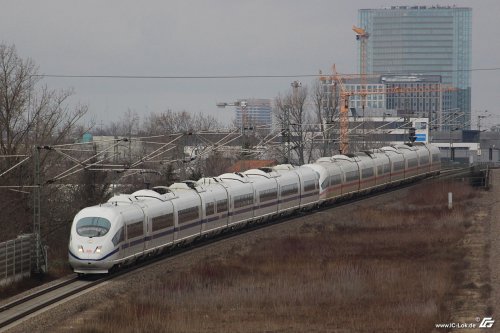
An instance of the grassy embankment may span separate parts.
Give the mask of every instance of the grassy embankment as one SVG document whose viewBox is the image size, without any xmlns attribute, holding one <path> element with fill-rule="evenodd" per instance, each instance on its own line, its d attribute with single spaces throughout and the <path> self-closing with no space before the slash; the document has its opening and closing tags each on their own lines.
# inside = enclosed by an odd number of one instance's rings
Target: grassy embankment
<svg viewBox="0 0 500 333">
<path fill-rule="evenodd" d="M 135 290 L 122 301 L 115 303 L 112 311 L 104 312 L 79 332 L 184 332 L 201 331 L 226 332 L 249 331 L 324 331 L 328 330 L 422 332 L 432 330 L 434 323 L 445 322 L 451 317 L 443 302 L 460 282 L 463 252 L 459 244 L 469 224 L 472 208 L 466 204 L 474 195 L 474 191 L 465 185 L 438 184 L 421 186 L 400 202 L 351 210 L 341 208 L 332 213 L 321 213 L 310 216 L 300 229 L 301 233 L 268 238 L 244 249 L 236 247 L 223 257 L 212 262 L 199 262 L 189 270 L 156 277 L 151 284 Z M 448 191 L 454 192 L 455 206 L 452 211 L 447 210 L 446 195 Z"/>
<path fill-rule="evenodd" d="M 464 269 L 462 239 L 468 227 L 473 208 L 466 203 L 476 195 L 467 185 L 440 183 L 419 186 L 400 200 L 380 205 L 359 204 L 356 209 L 344 207 L 308 216 L 297 233 L 269 237 L 245 248 L 237 246 L 209 262 L 199 262 L 187 271 L 180 271 L 154 277 L 151 283 L 134 289 L 106 311 L 101 311 L 83 324 L 79 332 L 163 332 L 314 331 L 419 332 L 432 331 L 435 323 L 447 322 L 451 316 L 444 302 L 462 282 L 460 271 Z M 449 212 L 446 201 L 448 190 L 454 193 L 455 207 Z"/>
</svg>

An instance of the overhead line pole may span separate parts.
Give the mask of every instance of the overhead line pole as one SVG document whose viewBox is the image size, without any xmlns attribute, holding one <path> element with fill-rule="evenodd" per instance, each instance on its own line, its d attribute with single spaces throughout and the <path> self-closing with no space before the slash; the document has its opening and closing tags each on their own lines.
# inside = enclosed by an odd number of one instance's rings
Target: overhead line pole
<svg viewBox="0 0 500 333">
<path fill-rule="evenodd" d="M 41 195 L 40 164 L 40 153 L 41 147 L 36 146 L 34 149 L 34 179 L 33 202 L 33 232 L 35 239 L 35 273 L 43 273 L 42 264 L 42 257 L 41 226 Z"/>
</svg>

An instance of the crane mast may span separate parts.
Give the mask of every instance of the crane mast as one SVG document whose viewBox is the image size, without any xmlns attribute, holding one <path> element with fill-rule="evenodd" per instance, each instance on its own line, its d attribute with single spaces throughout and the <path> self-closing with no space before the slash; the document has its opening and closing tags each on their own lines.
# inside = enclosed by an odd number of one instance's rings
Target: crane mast
<svg viewBox="0 0 500 333">
<path fill-rule="evenodd" d="M 357 27 L 353 25 L 352 29 L 356 34 L 356 38 L 360 43 L 360 72 L 361 86 L 361 90 L 366 90 L 367 78 L 366 79 L 367 71 L 367 46 L 369 35 L 369 33 L 365 30 L 361 28 Z M 366 94 L 362 95 L 361 96 L 362 108 L 364 112 L 366 104 Z"/>
<path fill-rule="evenodd" d="M 349 125 L 348 120 L 349 104 L 350 92 L 346 88 L 343 81 L 343 78 L 337 73 L 335 63 L 333 66 L 333 81 L 337 82 L 340 92 L 340 108 L 339 112 L 340 132 L 340 152 L 343 154 L 348 152 L 348 133 Z"/>
</svg>

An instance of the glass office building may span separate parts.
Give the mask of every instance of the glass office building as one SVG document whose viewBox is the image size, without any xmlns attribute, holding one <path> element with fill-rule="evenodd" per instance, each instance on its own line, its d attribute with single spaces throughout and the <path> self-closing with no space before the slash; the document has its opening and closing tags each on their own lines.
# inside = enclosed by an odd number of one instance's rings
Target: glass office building
<svg viewBox="0 0 500 333">
<path fill-rule="evenodd" d="M 416 74 L 441 75 L 443 86 L 454 86 L 457 90 L 443 93 L 441 130 L 457 126 L 466 129 L 470 128 L 471 114 L 471 80 L 470 76 L 471 62 L 471 24 L 472 8 L 449 6 L 394 6 L 389 8 L 377 9 L 359 9 L 359 26 L 369 33 L 367 48 L 367 73 L 392 74 Z"/>
<path fill-rule="evenodd" d="M 237 101 L 243 106 L 235 106 L 236 126 L 241 127 L 254 127 L 263 129 L 265 128 L 270 129 L 272 124 L 272 107 L 270 99 L 246 99 Z"/>
</svg>

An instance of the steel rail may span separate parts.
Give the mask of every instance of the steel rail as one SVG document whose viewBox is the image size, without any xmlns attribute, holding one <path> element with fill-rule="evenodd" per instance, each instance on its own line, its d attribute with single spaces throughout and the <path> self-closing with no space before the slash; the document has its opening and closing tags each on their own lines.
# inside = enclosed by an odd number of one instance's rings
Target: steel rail
<svg viewBox="0 0 500 333">
<path fill-rule="evenodd" d="M 49 292 L 57 289 L 72 283 L 78 278 L 75 275 L 74 277 L 56 284 L 44 289 L 42 289 L 26 296 L 0 306 L 0 313 L 4 312 L 4 311 L 26 302 L 30 300 L 45 294 Z"/>
<path fill-rule="evenodd" d="M 26 297 L 14 301 L 5 305 L 0 308 L 0 331 L 10 325 L 36 312 L 67 298 L 101 283 L 105 281 L 107 277 L 86 283 L 75 288 L 71 288 L 67 291 L 57 295 L 58 290 L 72 284 L 76 284 L 81 281 L 75 277 L 68 280 L 42 290 Z M 43 297 L 52 292 L 56 293 L 54 297 L 43 300 Z"/>
</svg>

